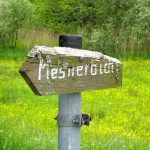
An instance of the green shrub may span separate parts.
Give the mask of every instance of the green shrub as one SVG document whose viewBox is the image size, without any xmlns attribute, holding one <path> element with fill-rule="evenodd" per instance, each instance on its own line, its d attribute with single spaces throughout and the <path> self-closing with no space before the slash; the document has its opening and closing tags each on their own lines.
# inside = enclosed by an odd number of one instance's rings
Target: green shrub
<svg viewBox="0 0 150 150">
<path fill-rule="evenodd" d="M 6 1 L 2 1 L 1 11 L 0 16 L 0 44 L 4 46 L 8 46 L 15 47 L 17 43 L 16 44 L 18 37 L 18 30 L 23 26 L 25 22 L 29 17 L 31 15 L 31 11 L 32 7 L 28 0 L 8 0 Z"/>
</svg>

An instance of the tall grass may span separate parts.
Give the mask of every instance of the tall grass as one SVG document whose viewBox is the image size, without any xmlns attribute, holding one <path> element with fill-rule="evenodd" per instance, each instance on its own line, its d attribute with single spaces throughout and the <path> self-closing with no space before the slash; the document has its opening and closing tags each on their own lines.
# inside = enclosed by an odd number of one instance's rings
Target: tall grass
<svg viewBox="0 0 150 150">
<path fill-rule="evenodd" d="M 84 38 L 83 42 L 83 46 L 87 49 L 90 49 L 94 51 L 99 51 L 103 53 L 111 56 L 120 57 L 130 57 L 135 58 L 133 57 L 149 58 L 150 56 L 150 40 L 143 37 L 139 38 L 137 33 L 130 33 L 123 31 L 119 31 L 119 33 L 117 34 L 112 31 L 112 29 L 107 29 L 106 31 L 102 29 L 95 29 L 90 32 L 89 32 L 85 30 L 78 31 L 82 33 Z M 124 32 L 126 33 L 123 33 Z"/>
<path fill-rule="evenodd" d="M 20 30 L 19 35 L 19 47 L 29 49 L 30 49 L 34 46 L 37 45 L 52 46 L 50 47 L 58 46 L 58 35 L 53 33 L 48 30 L 43 28 L 44 29 L 37 30 L 39 29 L 29 29 L 25 30 L 25 29 Z"/>
<path fill-rule="evenodd" d="M 138 39 L 138 35 L 134 33 L 135 34 L 131 33 L 128 35 L 122 35 L 121 33 L 118 35 L 112 35 L 111 31 L 107 33 L 98 29 L 93 30 L 90 32 L 85 29 L 82 29 L 78 30 L 77 34 L 81 34 L 83 37 L 83 49 L 93 50 L 94 51 L 99 51 L 107 55 L 108 55 L 120 58 L 121 57 L 128 57 L 135 58 L 133 57 L 149 58 L 150 56 L 150 42 L 146 40 L 142 40 Z M 29 51 L 33 46 L 37 45 L 41 45 L 53 47 L 59 45 L 58 41 L 59 37 L 59 35 L 51 32 L 50 30 L 44 28 L 42 29 L 37 29 L 31 28 L 33 29 L 22 29 L 19 31 L 19 35 L 16 49 L 24 50 L 28 50 Z M 6 48 L 2 48 L 0 49 L 4 49 Z"/>
</svg>

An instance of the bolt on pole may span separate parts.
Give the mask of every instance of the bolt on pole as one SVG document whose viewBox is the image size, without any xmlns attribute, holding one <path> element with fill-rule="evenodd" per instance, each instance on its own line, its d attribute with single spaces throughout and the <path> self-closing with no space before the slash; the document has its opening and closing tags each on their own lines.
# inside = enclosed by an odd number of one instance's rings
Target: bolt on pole
<svg viewBox="0 0 150 150">
<path fill-rule="evenodd" d="M 61 94 L 59 94 L 59 111 L 57 116 L 58 132 L 58 150 L 80 150 L 80 130 L 82 117 L 81 108 L 81 92 L 77 93 Z M 60 35 L 59 38 L 59 46 L 62 47 L 68 47 L 82 49 L 82 36 L 78 35 Z"/>
</svg>

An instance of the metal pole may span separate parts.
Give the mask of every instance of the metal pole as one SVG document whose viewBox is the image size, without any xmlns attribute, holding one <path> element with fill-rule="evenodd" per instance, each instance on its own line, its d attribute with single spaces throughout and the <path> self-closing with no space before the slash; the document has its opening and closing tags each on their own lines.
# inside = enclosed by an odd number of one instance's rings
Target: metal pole
<svg viewBox="0 0 150 150">
<path fill-rule="evenodd" d="M 59 126 L 58 129 L 58 150 L 80 150 L 80 126 L 71 126 L 65 125 L 67 126 Z M 67 115 L 68 119 L 69 117 L 68 116 L 77 115 L 81 114 L 81 93 L 72 93 L 70 94 L 63 94 L 59 95 L 59 115 Z M 70 122 L 72 122 L 71 118 L 70 120 Z"/>
<path fill-rule="evenodd" d="M 59 112 L 57 116 L 58 132 L 58 150 L 80 150 L 80 124 L 78 124 L 81 120 L 82 115 L 81 110 L 81 93 L 71 93 L 69 94 L 59 94 Z M 82 49 L 82 36 L 78 35 L 60 35 L 59 40 L 59 46 L 64 47 L 68 47 Z"/>
</svg>

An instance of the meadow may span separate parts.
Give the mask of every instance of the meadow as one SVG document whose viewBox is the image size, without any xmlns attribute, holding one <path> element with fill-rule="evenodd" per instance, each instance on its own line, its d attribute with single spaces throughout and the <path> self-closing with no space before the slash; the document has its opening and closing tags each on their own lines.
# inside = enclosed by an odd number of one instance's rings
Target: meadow
<svg viewBox="0 0 150 150">
<path fill-rule="evenodd" d="M 123 63 L 123 84 L 121 88 L 83 92 L 82 93 L 82 105 L 81 103 L 82 113 L 90 114 L 92 120 L 89 127 L 85 126 L 81 126 L 81 150 L 150 150 L 150 59 L 135 58 L 133 59 L 120 59 Z M 26 56 L 28 51 L 19 49 L 15 50 L 0 49 L 0 54 L 0 149 L 3 150 L 46 150 L 57 150 L 57 145 L 58 131 L 57 123 L 54 119 L 58 112 L 58 95 L 44 96 L 45 97 L 35 96 L 21 76 L 18 71 Z"/>
</svg>

